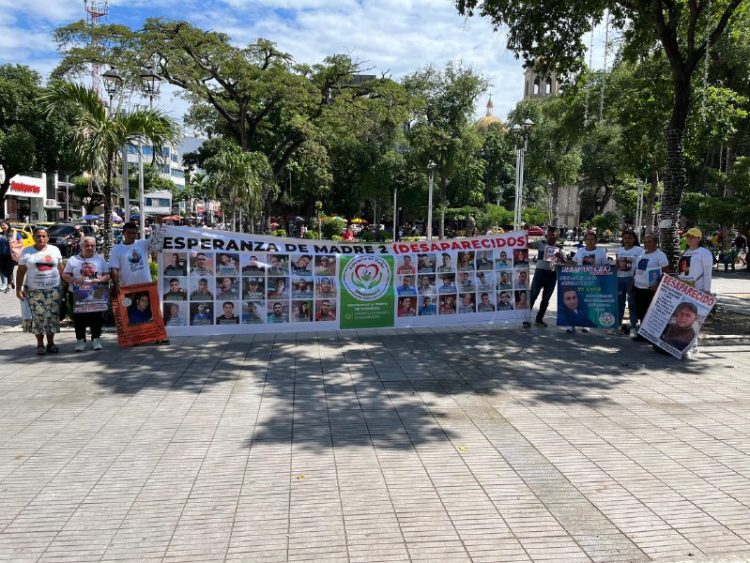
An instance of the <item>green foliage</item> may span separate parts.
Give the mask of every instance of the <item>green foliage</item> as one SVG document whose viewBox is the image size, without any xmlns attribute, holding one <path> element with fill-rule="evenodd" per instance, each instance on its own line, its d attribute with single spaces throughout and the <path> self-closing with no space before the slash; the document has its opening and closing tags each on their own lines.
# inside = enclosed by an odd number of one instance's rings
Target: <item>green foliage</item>
<svg viewBox="0 0 750 563">
<path fill-rule="evenodd" d="M 494 227 L 500 227 L 505 228 L 513 224 L 513 212 L 501 206 L 490 204 L 486 204 L 483 209 L 476 217 L 477 226 L 480 232 L 485 232 L 487 228 Z"/>
<path fill-rule="evenodd" d="M 272 231 L 272 236 L 281 237 L 286 237 L 288 232 L 284 229 L 277 229 Z"/>
<path fill-rule="evenodd" d="M 4 198 L 13 175 L 36 171 L 54 171 L 74 174 L 80 167 L 72 147 L 72 110 L 70 104 L 63 104 L 54 115 L 44 115 L 38 97 L 45 89 L 41 86 L 39 74 L 26 66 L 5 64 L 0 66 L 0 163 L 5 171 L 5 181 L 0 187 L 0 203 Z"/>
<path fill-rule="evenodd" d="M 158 270 L 158 263 L 150 260 L 149 264 L 149 268 L 152 279 L 155 282 L 157 282 L 159 273 Z"/>
<path fill-rule="evenodd" d="M 277 191 L 278 187 L 273 178 L 273 174 L 267 159 L 264 154 L 257 152 L 245 152 L 237 144 L 225 144 L 214 155 L 206 159 L 203 165 L 208 175 L 206 183 L 211 196 L 221 201 L 225 210 L 242 210 L 248 214 L 254 223 L 259 217 L 266 199 Z"/>
<path fill-rule="evenodd" d="M 305 234 L 304 238 L 306 239 L 313 240 L 317 239 L 317 233 L 311 230 L 309 230 L 305 232 Z"/>
<path fill-rule="evenodd" d="M 346 227 L 346 221 L 344 218 L 336 216 L 337 217 L 327 217 L 322 219 L 321 230 L 322 238 L 326 240 L 335 240 L 333 236 L 341 236 Z"/>
<path fill-rule="evenodd" d="M 546 209 L 542 209 L 535 207 L 524 208 L 522 212 L 522 219 L 525 224 L 532 226 L 540 226 L 548 223 L 548 213 Z"/>
<path fill-rule="evenodd" d="M 603 233 L 607 231 L 613 232 L 617 230 L 620 224 L 621 219 L 618 213 L 614 212 L 608 212 L 603 214 L 594 216 L 589 223 L 595 227 L 599 233 Z"/>
<path fill-rule="evenodd" d="M 75 110 L 71 145 L 83 167 L 95 181 L 103 180 L 104 208 L 104 252 L 107 257 L 111 246 L 111 222 L 113 183 L 113 178 L 118 168 L 117 157 L 122 146 L 138 137 L 146 137 L 157 153 L 165 143 L 177 141 L 179 134 L 178 127 L 173 121 L 158 110 L 140 110 L 125 114 L 110 115 L 96 91 L 80 85 L 61 82 L 56 82 L 39 96 L 44 115 L 50 116 L 61 110 L 73 106 Z"/>
</svg>

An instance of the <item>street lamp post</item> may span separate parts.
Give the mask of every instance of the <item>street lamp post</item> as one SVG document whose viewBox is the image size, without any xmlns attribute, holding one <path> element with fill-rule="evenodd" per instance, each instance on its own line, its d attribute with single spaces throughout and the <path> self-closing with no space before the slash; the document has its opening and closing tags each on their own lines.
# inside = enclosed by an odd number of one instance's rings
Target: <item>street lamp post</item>
<svg viewBox="0 0 750 563">
<path fill-rule="evenodd" d="M 427 236 L 427 240 L 432 240 L 432 222 L 433 200 L 433 191 L 434 175 L 434 171 L 437 165 L 434 161 L 430 160 L 427 166 L 429 173 L 428 200 Z"/>
<path fill-rule="evenodd" d="M 148 66 L 140 71 L 140 76 L 144 90 L 149 99 L 149 110 L 153 109 L 153 99 L 159 92 L 161 78 L 156 74 L 151 66 Z M 145 205 L 144 182 L 142 143 L 140 137 L 138 140 L 138 158 L 139 180 L 139 220 L 141 237 L 145 237 Z M 152 155 L 154 148 L 152 145 Z"/>
<path fill-rule="evenodd" d="M 120 94 L 124 80 L 114 67 L 111 67 L 108 71 L 103 73 L 102 76 L 105 88 L 109 96 L 109 101 L 108 114 L 111 118 L 115 113 L 113 105 L 114 97 Z M 125 146 L 122 153 L 124 177 L 123 182 L 124 189 L 127 187 L 127 147 Z"/>
<path fill-rule="evenodd" d="M 514 124 L 511 130 L 516 139 L 516 173 L 515 178 L 516 182 L 515 189 L 514 222 L 514 230 L 520 230 L 522 223 L 523 195 L 525 153 L 528 146 L 528 139 L 530 131 L 534 124 L 532 120 L 527 118 L 520 124 Z"/>
<path fill-rule="evenodd" d="M 397 241 L 397 236 L 396 238 L 397 230 L 397 202 L 398 186 L 394 187 L 393 206 L 393 238 L 394 242 Z"/>
</svg>

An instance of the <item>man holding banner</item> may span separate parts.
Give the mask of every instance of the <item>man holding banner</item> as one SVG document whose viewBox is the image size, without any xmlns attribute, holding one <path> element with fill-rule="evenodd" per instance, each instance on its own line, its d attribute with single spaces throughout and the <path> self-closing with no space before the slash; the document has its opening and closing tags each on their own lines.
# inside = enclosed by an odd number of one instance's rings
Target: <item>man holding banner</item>
<svg viewBox="0 0 750 563">
<path fill-rule="evenodd" d="M 118 326 L 118 338 L 121 346 L 147 342 L 168 343 L 161 316 L 161 310 L 157 307 L 152 311 L 152 305 L 157 301 L 153 298 L 158 294 L 152 280 L 149 264 L 150 258 L 150 242 L 146 239 L 136 240 L 138 233 L 138 225 L 130 222 L 123 225 L 123 242 L 115 246 L 110 257 L 110 271 L 113 284 L 113 290 L 117 303 L 112 302 Z M 124 324 L 132 312 L 138 319 L 144 315 L 133 313 L 133 299 L 143 298 L 144 293 L 148 300 L 153 329 L 149 331 L 139 329 L 129 330 L 130 323 Z M 133 290 L 131 296 L 128 291 L 129 288 Z"/>
<path fill-rule="evenodd" d="M 555 289 L 557 278 L 556 265 L 564 261 L 564 256 L 561 249 L 557 245 L 557 227 L 551 226 L 547 229 L 545 241 L 538 242 L 538 253 L 535 273 L 532 281 L 529 307 L 532 311 L 537 298 L 542 292 L 542 297 L 535 321 L 536 325 L 544 327 L 548 326 L 543 319 L 551 297 Z M 524 326 L 528 328 L 531 324 L 524 320 Z"/>
</svg>

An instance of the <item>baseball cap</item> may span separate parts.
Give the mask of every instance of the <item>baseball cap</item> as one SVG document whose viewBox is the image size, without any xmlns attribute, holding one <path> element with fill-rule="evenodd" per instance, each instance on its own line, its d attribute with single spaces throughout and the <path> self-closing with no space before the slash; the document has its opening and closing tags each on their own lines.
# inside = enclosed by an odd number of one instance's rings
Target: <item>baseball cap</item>
<svg viewBox="0 0 750 563">
<path fill-rule="evenodd" d="M 695 237 L 702 238 L 702 234 L 701 230 L 695 227 L 689 229 L 682 235 L 685 237 Z"/>
</svg>

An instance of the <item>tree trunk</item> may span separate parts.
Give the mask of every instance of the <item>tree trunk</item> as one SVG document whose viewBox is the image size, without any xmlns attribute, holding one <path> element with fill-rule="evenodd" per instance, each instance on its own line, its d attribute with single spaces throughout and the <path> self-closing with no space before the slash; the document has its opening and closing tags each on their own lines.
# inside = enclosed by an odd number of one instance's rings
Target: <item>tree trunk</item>
<svg viewBox="0 0 750 563">
<path fill-rule="evenodd" d="M 109 260 L 112 244 L 112 178 L 113 162 L 112 164 L 113 155 L 109 153 L 107 163 L 107 171 L 106 182 L 104 188 L 104 200 L 103 204 L 104 208 L 103 239 L 103 253 L 106 259 Z M 142 208 L 139 213 L 144 213 Z M 143 232 L 140 236 L 144 236 Z"/>
<path fill-rule="evenodd" d="M 557 227 L 559 222 L 559 214 L 558 210 L 559 200 L 559 193 L 560 187 L 559 182 L 555 180 L 552 184 L 551 189 L 552 205 L 552 220 L 551 224 Z"/>
<path fill-rule="evenodd" d="M 660 244 L 671 264 L 675 268 L 679 253 L 679 241 L 678 234 L 680 209 L 686 182 L 685 158 L 683 142 L 690 103 L 690 91 L 691 87 L 689 74 L 685 72 L 685 76 L 675 76 L 675 91 L 672 115 L 665 134 L 667 157 L 663 192 L 659 217 Z"/>
<path fill-rule="evenodd" d="M 658 172 L 654 171 L 651 176 L 650 188 L 646 200 L 646 212 L 644 224 L 646 228 L 646 233 L 650 234 L 654 232 L 655 210 L 656 196 L 657 196 L 659 180 Z"/>
<path fill-rule="evenodd" d="M 725 170 L 727 178 L 728 178 L 732 175 L 737 157 L 737 140 L 736 136 L 728 140 L 726 156 L 726 170 Z M 735 195 L 733 187 L 730 182 L 726 182 L 724 190 L 724 198 L 734 198 Z"/>
<path fill-rule="evenodd" d="M 440 212 L 440 231 L 439 239 L 445 239 L 445 213 L 447 206 L 447 176 L 445 172 L 441 170 L 441 178 L 440 199 L 441 203 Z"/>
</svg>

